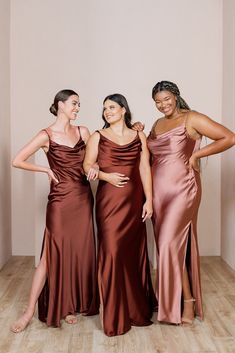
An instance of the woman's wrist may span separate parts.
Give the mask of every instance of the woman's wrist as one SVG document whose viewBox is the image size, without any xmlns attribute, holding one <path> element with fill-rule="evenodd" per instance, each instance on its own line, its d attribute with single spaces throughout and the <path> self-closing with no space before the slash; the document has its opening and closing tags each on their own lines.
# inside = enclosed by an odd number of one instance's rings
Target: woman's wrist
<svg viewBox="0 0 235 353">
<path fill-rule="evenodd" d="M 99 170 L 98 174 L 98 178 L 101 180 L 106 181 L 104 182 L 108 182 L 108 177 L 109 173 L 106 173 Z"/>
<path fill-rule="evenodd" d="M 191 157 L 192 158 L 195 160 L 202 158 L 198 155 L 198 152 L 194 152 Z"/>
<path fill-rule="evenodd" d="M 146 198 L 145 202 L 151 204 L 152 204 L 152 197 L 146 197 Z"/>
</svg>

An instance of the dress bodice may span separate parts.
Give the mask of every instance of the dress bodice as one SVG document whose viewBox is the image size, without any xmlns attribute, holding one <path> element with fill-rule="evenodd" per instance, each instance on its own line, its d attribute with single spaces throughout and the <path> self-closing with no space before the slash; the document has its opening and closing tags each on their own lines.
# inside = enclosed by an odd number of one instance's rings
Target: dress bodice
<svg viewBox="0 0 235 353">
<path fill-rule="evenodd" d="M 195 140 L 190 137 L 187 133 L 185 123 L 184 123 L 164 133 L 160 134 L 156 134 L 153 130 L 148 137 L 147 141 L 148 147 L 153 157 L 153 165 L 158 164 L 158 165 L 163 164 L 170 163 L 177 160 L 182 160 L 186 164 L 194 151 L 198 149 L 200 145 L 201 139 Z"/>
</svg>

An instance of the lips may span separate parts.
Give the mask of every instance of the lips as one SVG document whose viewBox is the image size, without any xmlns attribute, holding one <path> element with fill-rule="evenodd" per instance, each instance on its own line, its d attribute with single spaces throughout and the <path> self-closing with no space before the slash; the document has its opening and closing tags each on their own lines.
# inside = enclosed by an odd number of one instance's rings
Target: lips
<svg viewBox="0 0 235 353">
<path fill-rule="evenodd" d="M 165 108 L 167 109 L 162 109 L 163 114 L 164 113 L 166 113 L 170 112 L 171 108 Z"/>
</svg>

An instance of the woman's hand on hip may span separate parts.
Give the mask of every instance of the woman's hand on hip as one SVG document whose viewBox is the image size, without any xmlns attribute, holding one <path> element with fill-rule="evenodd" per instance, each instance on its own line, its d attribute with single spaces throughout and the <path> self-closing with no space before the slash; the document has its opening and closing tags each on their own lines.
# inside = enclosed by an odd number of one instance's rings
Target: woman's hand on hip
<svg viewBox="0 0 235 353">
<path fill-rule="evenodd" d="M 47 173 L 48 177 L 50 182 L 53 181 L 56 183 L 60 182 L 59 181 L 56 177 L 53 172 L 50 168 L 48 168 Z"/>
<path fill-rule="evenodd" d="M 194 169 L 195 171 L 200 172 L 200 160 L 192 155 L 189 160 L 189 166 L 190 170 Z"/>
</svg>

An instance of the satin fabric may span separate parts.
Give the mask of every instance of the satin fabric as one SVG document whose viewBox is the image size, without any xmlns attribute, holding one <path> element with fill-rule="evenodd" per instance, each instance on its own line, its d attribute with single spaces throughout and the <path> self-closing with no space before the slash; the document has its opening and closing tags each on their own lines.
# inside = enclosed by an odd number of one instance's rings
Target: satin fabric
<svg viewBox="0 0 235 353">
<path fill-rule="evenodd" d="M 98 314 L 98 292 L 96 263 L 95 242 L 92 217 L 93 207 L 93 198 L 89 183 L 86 180 L 82 167 L 85 151 L 85 144 L 81 137 L 74 147 L 70 147 L 53 142 L 53 135 L 50 129 L 45 129 L 49 137 L 49 148 L 47 156 L 50 167 L 55 175 L 58 179 L 59 183 L 52 182 L 51 184 L 46 214 L 46 226 L 43 244 L 43 250 L 45 246 L 47 265 L 47 280 L 39 298 L 38 305 L 39 319 L 44 322 L 49 326 L 60 327 L 60 320 L 69 314 L 80 313 L 87 315 Z"/>
<path fill-rule="evenodd" d="M 139 170 L 141 143 L 138 134 L 133 141 L 122 146 L 115 143 L 105 137 L 100 132 L 100 138 L 98 152 L 98 162 L 101 170 L 107 173 L 116 172 L 124 174 L 130 178 L 125 187 L 121 188 L 116 187 L 104 181 L 99 182 L 96 199 L 96 209 L 99 245 L 98 272 L 100 295 L 102 310 L 103 329 L 106 335 L 111 336 L 123 334 L 129 330 L 132 325 L 141 326 L 150 325 L 153 310 L 156 305 L 156 298 L 152 287 L 147 250 L 146 233 L 146 227 L 141 218 L 144 195 Z"/>
<path fill-rule="evenodd" d="M 197 237 L 197 218 L 201 195 L 200 173 L 189 169 L 189 159 L 193 152 L 200 148 L 200 139 L 196 141 L 190 138 L 187 134 L 185 123 L 165 133 L 156 135 L 153 130 L 147 140 L 149 151 L 150 149 L 152 155 L 153 201 L 154 211 L 153 222 L 157 248 L 157 288 L 156 292 L 158 300 L 158 320 L 177 324 L 181 323 L 182 279 L 184 267 L 187 266 L 192 294 L 195 299 L 196 313 L 201 319 L 203 318 L 200 277 L 198 244 Z"/>
</svg>

